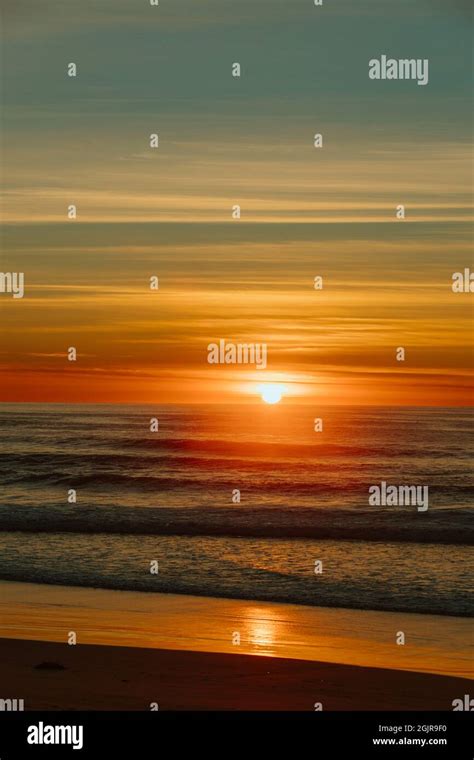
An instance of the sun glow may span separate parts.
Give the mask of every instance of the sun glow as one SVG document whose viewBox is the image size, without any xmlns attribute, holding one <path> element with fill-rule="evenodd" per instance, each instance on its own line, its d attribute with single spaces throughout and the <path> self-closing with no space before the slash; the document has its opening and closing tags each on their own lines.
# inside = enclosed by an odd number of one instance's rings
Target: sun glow
<svg viewBox="0 0 474 760">
<path fill-rule="evenodd" d="M 261 386 L 260 391 L 262 400 L 268 404 L 275 404 L 281 401 L 284 389 L 283 386 L 276 384 L 268 384 Z"/>
</svg>

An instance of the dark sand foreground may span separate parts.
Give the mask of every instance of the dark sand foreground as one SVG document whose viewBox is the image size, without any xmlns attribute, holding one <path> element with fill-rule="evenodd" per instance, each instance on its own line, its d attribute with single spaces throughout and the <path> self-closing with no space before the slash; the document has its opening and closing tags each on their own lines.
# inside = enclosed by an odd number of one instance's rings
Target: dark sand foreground
<svg viewBox="0 0 474 760">
<path fill-rule="evenodd" d="M 404 671 L 248 655 L 207 653 L 96 645 L 69 645 L 50 642 L 0 639 L 1 698 L 24 698 L 26 710 L 149 710 L 152 702 L 158 703 L 161 710 L 314 710 L 314 703 L 321 702 L 324 710 L 452 710 L 452 700 L 470 692 L 473 683 L 469 679 Z"/>
</svg>

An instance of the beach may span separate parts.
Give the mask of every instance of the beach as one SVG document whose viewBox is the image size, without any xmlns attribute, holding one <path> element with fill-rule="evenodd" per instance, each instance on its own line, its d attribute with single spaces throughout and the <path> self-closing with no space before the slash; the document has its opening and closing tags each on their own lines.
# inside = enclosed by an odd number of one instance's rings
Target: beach
<svg viewBox="0 0 474 760">
<path fill-rule="evenodd" d="M 451 710 L 453 700 L 469 692 L 472 660 L 469 648 L 468 619 L 435 616 L 306 607 L 239 600 L 216 599 L 167 594 L 151 594 L 4 582 L 0 586 L 0 615 L 2 698 L 24 698 L 26 709 L 150 710 L 151 702 L 166 710 L 314 710 L 317 702 L 326 710 Z M 395 644 L 395 633 L 405 630 L 406 645 Z M 72 631 L 76 636 L 76 645 L 67 644 Z"/>
<path fill-rule="evenodd" d="M 454 409 L 327 408 L 324 439 L 314 436 L 312 411 L 306 406 L 274 410 L 224 406 L 19 404 L 1 406 L 0 419 L 8 434 L 9 450 L 0 459 L 0 475 L 5 485 L 0 502 L 0 628 L 2 672 L 0 699 L 24 699 L 25 709 L 149 710 L 155 702 L 161 710 L 315 710 L 315 704 L 326 710 L 452 710 L 452 701 L 472 692 L 472 612 L 470 450 L 464 415 Z M 368 503 L 369 484 L 388 482 L 423 484 L 426 472 L 430 473 L 430 508 L 376 507 Z M 149 419 L 159 416 L 160 436 L 148 432 Z M 231 503 L 234 486 L 241 491 L 241 503 Z"/>
<path fill-rule="evenodd" d="M 2 639 L 1 646 L 2 691 L 10 699 L 24 694 L 25 710 L 148 710 L 153 709 L 166 710 L 271 710 L 313 711 L 318 702 L 323 710 L 451 710 L 453 700 L 467 694 L 473 683 L 465 679 L 390 670 L 246 655 L 224 654 L 87 645 L 73 646 L 48 642 Z"/>
</svg>

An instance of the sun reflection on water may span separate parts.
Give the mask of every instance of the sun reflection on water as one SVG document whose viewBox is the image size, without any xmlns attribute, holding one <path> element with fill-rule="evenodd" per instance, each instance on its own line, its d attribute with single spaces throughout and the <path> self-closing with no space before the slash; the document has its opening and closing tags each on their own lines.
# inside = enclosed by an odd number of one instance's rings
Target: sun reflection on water
<svg viewBox="0 0 474 760">
<path fill-rule="evenodd" d="M 274 614 L 270 617 L 268 610 L 254 605 L 248 607 L 244 614 L 245 634 L 245 643 L 250 651 L 254 653 L 269 655 L 274 655 L 276 652 L 276 644 L 282 637 L 282 624 Z"/>
</svg>

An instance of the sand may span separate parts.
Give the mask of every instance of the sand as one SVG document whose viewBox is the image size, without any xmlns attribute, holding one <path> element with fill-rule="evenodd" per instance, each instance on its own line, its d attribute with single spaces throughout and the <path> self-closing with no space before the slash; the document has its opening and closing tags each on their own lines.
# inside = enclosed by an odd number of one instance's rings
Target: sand
<svg viewBox="0 0 474 760">
<path fill-rule="evenodd" d="M 123 591 L 0 581 L 0 637 L 66 643 L 70 630 L 76 633 L 78 643 L 166 650 L 179 650 L 261 656 L 419 672 L 470 678 L 473 670 L 472 621 L 467 618 L 335 608 L 313 607 L 251 600 L 225 599 L 183 595 Z M 398 632 L 405 632 L 405 645 L 397 645 Z M 237 647 L 234 640 L 237 632 L 240 638 Z"/>
<path fill-rule="evenodd" d="M 466 679 L 383 669 L 341 665 L 249 655 L 207 653 L 90 645 L 70 646 L 58 643 L 2 639 L 0 643 L 0 661 L 2 698 L 24 698 L 26 710 L 150 710 L 150 703 L 158 703 L 160 710 L 294 710 L 313 711 L 315 702 L 321 702 L 324 710 L 452 710 L 452 700 L 468 693 L 473 683 Z"/>
<path fill-rule="evenodd" d="M 452 701 L 472 692 L 471 622 L 467 619 L 343 609 L 314 608 L 252 601 L 76 588 L 3 581 L 0 586 L 0 699 L 25 699 L 25 710 L 150 710 L 150 703 L 158 703 L 160 710 L 314 710 L 315 703 L 322 703 L 323 710 L 452 710 Z M 396 632 L 402 630 L 406 632 L 406 646 L 396 645 Z M 77 645 L 67 644 L 70 630 L 77 635 Z M 235 631 L 242 637 L 237 647 L 234 642 Z"/>
</svg>

